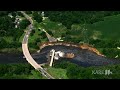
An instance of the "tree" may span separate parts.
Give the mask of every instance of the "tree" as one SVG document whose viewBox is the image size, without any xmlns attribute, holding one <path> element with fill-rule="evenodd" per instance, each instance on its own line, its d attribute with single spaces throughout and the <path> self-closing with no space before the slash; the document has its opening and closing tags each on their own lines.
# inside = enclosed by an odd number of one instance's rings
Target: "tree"
<svg viewBox="0 0 120 90">
<path fill-rule="evenodd" d="M 34 28 L 30 34 L 30 36 L 33 36 L 35 32 Z"/>
<path fill-rule="evenodd" d="M 41 42 L 40 38 L 38 38 L 34 41 L 36 41 L 36 43 Z"/>
<path fill-rule="evenodd" d="M 41 79 L 42 77 L 41 73 L 36 70 L 31 70 L 31 72 L 33 79 Z"/>
<path fill-rule="evenodd" d="M 78 66 L 74 64 L 70 64 L 67 68 L 67 76 L 71 79 L 78 79 L 80 75 L 79 74 L 80 71 Z"/>
<path fill-rule="evenodd" d="M 20 24 L 20 29 L 24 29 L 31 23 L 26 19 L 25 19 L 21 21 Z"/>
<path fill-rule="evenodd" d="M 0 48 L 5 48 L 7 44 L 7 42 L 2 38 L 0 38 Z"/>
<path fill-rule="evenodd" d="M 42 16 L 36 11 L 34 11 L 33 14 L 33 19 L 37 21 L 38 23 L 42 22 Z"/>
</svg>

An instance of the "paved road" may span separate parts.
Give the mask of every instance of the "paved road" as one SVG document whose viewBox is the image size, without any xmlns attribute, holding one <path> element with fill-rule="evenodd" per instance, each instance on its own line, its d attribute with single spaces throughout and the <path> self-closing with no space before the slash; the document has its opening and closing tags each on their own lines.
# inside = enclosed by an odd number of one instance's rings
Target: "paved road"
<svg viewBox="0 0 120 90">
<path fill-rule="evenodd" d="M 20 12 L 31 22 L 29 23 L 33 24 L 33 22 L 32 18 L 28 16 L 25 12 L 21 11 Z"/>
<path fill-rule="evenodd" d="M 54 77 L 53 77 L 44 70 L 44 68 L 43 68 L 34 60 L 30 54 L 29 50 L 28 49 L 28 39 L 33 27 L 32 23 L 33 25 L 33 23 L 32 19 L 25 13 L 22 11 L 21 12 L 30 22 L 31 23 L 28 27 L 29 30 L 27 31 L 23 39 L 22 43 L 22 47 L 23 53 L 25 57 L 28 62 L 29 63 L 37 70 L 40 72 L 42 72 L 42 76 L 43 74 L 46 78 L 50 79 L 54 79 Z"/>
</svg>

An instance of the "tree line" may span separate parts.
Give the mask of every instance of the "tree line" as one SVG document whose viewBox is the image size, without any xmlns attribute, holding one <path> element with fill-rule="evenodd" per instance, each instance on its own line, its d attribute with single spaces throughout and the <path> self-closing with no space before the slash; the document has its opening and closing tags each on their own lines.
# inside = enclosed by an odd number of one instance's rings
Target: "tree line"
<svg viewBox="0 0 120 90">
<path fill-rule="evenodd" d="M 42 79 L 42 76 L 38 71 L 34 70 L 34 68 L 29 64 L 25 64 L 22 63 L 18 64 L 0 64 L 0 79 Z"/>
<path fill-rule="evenodd" d="M 67 60 L 61 60 L 63 61 L 55 62 L 55 63 L 53 67 L 56 68 L 60 68 L 68 70 L 67 71 L 67 73 L 66 74 L 69 79 L 119 79 L 120 77 L 120 71 L 119 68 L 120 70 L 120 65 L 118 64 L 119 65 L 115 65 L 101 66 L 103 67 L 99 66 L 95 67 L 96 66 L 88 67 L 82 67 L 72 63 Z M 113 73 L 112 74 L 106 75 L 105 74 L 104 70 L 105 72 L 105 70 L 109 70 Z M 98 73 L 100 74 L 96 74 L 95 70 L 99 70 L 104 71 L 100 73 L 102 74 Z"/>
<path fill-rule="evenodd" d="M 45 11 L 45 15 L 47 18 L 48 16 L 51 21 L 60 22 L 68 28 L 70 29 L 72 24 L 85 24 L 83 23 L 87 24 L 90 24 L 100 21 L 104 20 L 105 15 L 106 16 L 110 16 L 120 14 L 120 11 Z"/>
</svg>

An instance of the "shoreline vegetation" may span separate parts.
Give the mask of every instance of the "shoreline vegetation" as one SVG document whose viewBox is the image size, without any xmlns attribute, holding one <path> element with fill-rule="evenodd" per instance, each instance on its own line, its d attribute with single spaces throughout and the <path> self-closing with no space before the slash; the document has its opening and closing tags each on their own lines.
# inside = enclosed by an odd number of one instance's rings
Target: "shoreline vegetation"
<svg viewBox="0 0 120 90">
<path fill-rule="evenodd" d="M 5 54 L 9 53 L 12 54 L 19 54 L 23 53 L 22 48 L 2 48 L 4 49 L 0 49 L 0 53 Z M 33 53 L 37 52 L 37 49 L 31 48 L 29 48 L 30 52 Z"/>
</svg>

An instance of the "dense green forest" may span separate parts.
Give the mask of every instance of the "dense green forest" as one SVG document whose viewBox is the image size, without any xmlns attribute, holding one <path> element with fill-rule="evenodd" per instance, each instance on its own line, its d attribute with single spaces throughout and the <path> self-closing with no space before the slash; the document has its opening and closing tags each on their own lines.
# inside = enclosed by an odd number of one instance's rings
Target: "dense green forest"
<svg viewBox="0 0 120 90">
<path fill-rule="evenodd" d="M 37 71 L 29 64 L 25 64 L 22 63 L 18 64 L 0 64 L 0 79 L 42 79 L 42 75 Z"/>
<path fill-rule="evenodd" d="M 17 12 L 13 12 L 1 11 L 0 14 L 0 49 L 5 48 L 14 48 L 21 47 L 21 43 L 17 42 L 19 41 L 19 39 L 24 32 L 23 30 L 25 29 L 28 24 L 29 26 L 29 22 L 26 20 L 22 20 L 24 21 L 20 22 L 20 24 L 18 28 L 15 28 L 15 21 L 18 15 L 18 13 Z M 11 15 L 12 15 L 12 17 L 8 16 Z"/>
<path fill-rule="evenodd" d="M 120 71 L 119 68 L 120 70 L 120 65 L 111 65 L 99 67 L 93 67 L 95 66 L 89 67 L 85 68 L 87 67 L 82 67 L 75 64 L 71 63 L 67 60 L 62 61 L 64 60 L 57 62 L 54 64 L 54 68 L 59 68 L 57 69 L 61 68 L 66 70 L 66 74 L 67 78 L 72 79 L 119 79 L 120 77 Z M 111 72 L 111 74 L 107 75 L 105 75 L 104 71 L 106 70 L 110 70 Z M 98 69 L 99 72 L 95 72 L 95 69 L 97 71 Z"/>
<path fill-rule="evenodd" d="M 99 67 L 83 67 L 77 65 L 69 62 L 70 61 L 65 60 L 61 60 L 63 61 L 55 62 L 52 68 L 47 66 L 44 66 L 48 68 L 48 70 L 47 71 L 57 79 L 119 79 L 120 77 L 120 65 L 111 65 Z M 0 64 L 0 71 L 1 71 L 0 75 L 0 79 L 47 79 L 41 75 L 38 71 L 34 70 L 34 68 L 29 64 L 24 64 L 20 63 L 22 64 Z M 110 70 L 112 73 L 108 75 L 102 72 L 103 71 L 105 71 L 106 70 Z M 95 70 L 101 71 L 96 73 Z"/>
<path fill-rule="evenodd" d="M 89 44 L 98 49 L 101 53 L 110 58 L 115 58 L 120 59 L 120 49 L 120 36 L 119 38 L 120 28 L 120 11 L 45 11 L 43 16 L 42 11 L 26 11 L 27 14 L 31 16 L 34 22 L 34 29 L 30 35 L 29 43 L 28 44 L 30 48 L 31 52 L 33 50 L 38 50 L 39 48 L 40 43 L 48 41 L 44 32 L 41 31 L 41 29 L 45 29 L 48 33 L 56 38 L 61 37 L 64 41 L 68 42 L 72 42 L 82 44 L 80 43 L 85 43 Z M 0 51 L 1 53 L 3 49 L 11 49 L 12 53 L 14 48 L 15 50 L 13 51 L 17 52 L 17 50 L 21 49 L 21 43 L 24 35 L 24 31 L 28 29 L 26 28 L 30 23 L 27 19 L 23 17 L 23 16 L 20 12 L 16 11 L 0 11 Z M 62 73 L 66 74 L 65 77 L 70 78 L 80 79 L 91 78 L 95 79 L 98 78 L 102 79 L 107 78 L 107 79 L 116 78 L 120 78 L 119 72 L 120 66 L 120 65 L 116 65 L 100 67 L 91 67 L 87 68 L 81 67 L 71 63 L 64 61 L 66 62 L 63 62 L 55 63 L 53 68 L 59 68 L 64 69 Z M 38 72 L 32 68 L 33 67 L 28 64 L 10 64 L 6 65 L 0 65 L 0 78 L 27 78 L 25 79 L 32 78 L 43 78 L 41 75 L 39 76 Z M 91 72 L 94 68 L 99 69 L 105 69 L 107 68 L 112 70 L 114 74 L 108 76 L 98 75 L 91 74 Z M 42 17 L 42 16 L 48 17 L 44 21 Z"/>
</svg>

